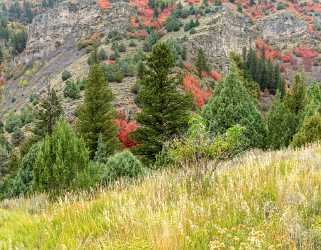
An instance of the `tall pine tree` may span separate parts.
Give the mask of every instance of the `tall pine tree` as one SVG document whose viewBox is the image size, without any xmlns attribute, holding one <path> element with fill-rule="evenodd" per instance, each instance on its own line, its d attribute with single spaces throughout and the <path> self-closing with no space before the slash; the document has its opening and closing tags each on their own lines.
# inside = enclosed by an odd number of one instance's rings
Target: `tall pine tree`
<svg viewBox="0 0 321 250">
<path fill-rule="evenodd" d="M 83 105 L 79 109 L 78 117 L 79 119 L 78 126 L 80 134 L 82 135 L 90 151 L 90 157 L 94 158 L 98 145 L 98 140 L 101 134 L 101 141 L 105 144 L 106 156 L 111 155 L 118 148 L 119 144 L 117 136 L 117 129 L 114 123 L 114 119 L 116 118 L 116 113 L 112 103 L 113 97 L 112 92 L 107 83 L 103 70 L 100 65 L 94 64 L 90 69 L 85 92 L 85 99 Z"/>
<path fill-rule="evenodd" d="M 147 64 L 142 78 L 140 82 L 141 87 L 138 96 L 138 101 L 141 111 L 137 116 L 137 121 L 140 126 L 132 135 L 132 139 L 139 145 L 132 150 L 135 154 L 143 156 L 145 160 L 153 162 L 156 156 L 162 149 L 163 143 L 182 132 L 186 128 L 192 106 L 192 98 L 182 93 L 177 89 L 179 82 L 173 74 L 172 70 L 175 65 L 175 58 L 166 44 L 160 43 L 154 47 L 147 60 Z"/>
</svg>

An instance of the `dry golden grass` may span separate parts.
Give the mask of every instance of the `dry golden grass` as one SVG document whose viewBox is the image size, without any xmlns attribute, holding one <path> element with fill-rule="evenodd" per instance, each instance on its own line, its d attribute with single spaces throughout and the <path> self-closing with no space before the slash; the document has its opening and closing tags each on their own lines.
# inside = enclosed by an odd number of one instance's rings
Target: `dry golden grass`
<svg viewBox="0 0 321 250">
<path fill-rule="evenodd" d="M 156 249 L 160 250 L 177 249 L 321 249 L 321 145 L 314 145 L 298 151 L 290 150 L 264 153 L 253 151 L 238 159 L 215 166 L 214 162 L 203 166 L 187 166 L 183 169 L 166 170 L 132 183 L 120 182 L 111 188 L 98 191 L 93 195 L 86 194 L 65 196 L 60 202 L 50 203 L 45 196 L 38 196 L 27 199 L 18 199 L 0 203 L 0 249 Z"/>
</svg>

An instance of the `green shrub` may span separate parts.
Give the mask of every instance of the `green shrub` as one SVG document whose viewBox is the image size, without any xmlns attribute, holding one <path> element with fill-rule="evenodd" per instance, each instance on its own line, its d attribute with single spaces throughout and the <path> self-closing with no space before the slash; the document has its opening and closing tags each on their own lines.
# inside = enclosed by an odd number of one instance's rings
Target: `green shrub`
<svg viewBox="0 0 321 250">
<path fill-rule="evenodd" d="M 8 133 L 12 133 L 13 132 L 19 128 L 23 127 L 22 126 L 22 123 L 20 117 L 17 115 L 13 113 L 11 114 L 10 114 L 5 123 L 5 129 Z"/>
<path fill-rule="evenodd" d="M 122 43 L 120 43 L 118 47 L 118 51 L 121 52 L 126 52 L 126 46 Z"/>
<path fill-rule="evenodd" d="M 109 32 L 107 36 L 109 40 L 113 41 L 117 41 L 122 39 L 122 36 L 118 31 L 114 30 L 110 32 Z"/>
<path fill-rule="evenodd" d="M 90 54 L 87 60 L 88 65 L 91 65 L 99 63 L 97 52 L 97 50 L 93 50 Z"/>
<path fill-rule="evenodd" d="M 70 72 L 66 70 L 62 72 L 62 80 L 65 81 L 71 78 L 72 76 Z"/>
<path fill-rule="evenodd" d="M 131 61 L 127 59 L 123 60 L 119 60 L 117 64 L 118 64 L 121 71 L 124 75 L 126 77 L 131 77 L 135 76 L 136 66 L 136 64 L 135 64 Z"/>
<path fill-rule="evenodd" d="M 120 56 L 118 50 L 115 50 L 114 53 L 113 53 L 109 56 L 109 60 L 113 60 L 113 61 L 119 58 Z"/>
<path fill-rule="evenodd" d="M 221 159 L 226 159 L 231 158 L 245 151 L 249 148 L 249 141 L 245 134 L 246 130 L 246 128 L 239 125 L 235 125 L 227 129 L 224 135 L 215 137 L 213 143 L 209 145 L 209 155 L 213 158 L 223 160 Z"/>
<path fill-rule="evenodd" d="M 110 64 L 108 65 L 104 65 L 104 70 L 106 77 L 109 83 L 110 82 L 122 82 L 124 75 L 120 68 L 118 64 Z"/>
<path fill-rule="evenodd" d="M 17 147 L 18 146 L 19 146 L 22 141 L 23 141 L 25 137 L 23 131 L 22 133 L 21 129 L 16 129 L 12 134 L 12 144 Z"/>
<path fill-rule="evenodd" d="M 87 81 L 84 79 L 80 80 L 78 80 L 77 83 L 81 92 L 83 90 L 86 88 Z"/>
<path fill-rule="evenodd" d="M 37 143 L 32 145 L 28 152 L 22 159 L 17 173 L 14 177 L 11 182 L 11 186 L 7 193 L 6 198 L 10 198 L 19 196 L 24 195 L 31 192 L 32 191 L 33 169 L 36 159 L 39 148 L 39 143 Z"/>
<path fill-rule="evenodd" d="M 173 163 L 183 164 L 186 162 L 194 162 L 203 159 L 217 159 L 221 160 L 230 158 L 238 154 L 243 152 L 249 148 L 249 142 L 245 135 L 246 129 L 238 124 L 229 128 L 223 133 L 213 138 L 206 127 L 206 122 L 200 115 L 193 115 L 189 122 L 189 128 L 184 138 L 171 140 L 166 146 L 164 150 L 157 158 L 156 165 L 167 165 Z"/>
<path fill-rule="evenodd" d="M 135 47 L 138 45 L 134 42 L 136 41 L 131 40 L 129 43 L 129 47 Z"/>
<path fill-rule="evenodd" d="M 53 194 L 57 194 L 62 190 L 69 190 L 75 186 L 75 180 L 78 174 L 80 174 L 86 167 L 89 161 L 89 154 L 82 139 L 81 139 L 74 133 L 72 129 L 64 120 L 58 122 L 51 136 L 46 136 L 41 143 L 34 166 L 33 173 L 34 176 L 33 185 L 36 191 L 45 191 Z"/>
<path fill-rule="evenodd" d="M 139 176 L 143 174 L 144 172 L 144 168 L 142 164 L 131 152 L 126 150 L 126 151 L 121 152 L 114 155 L 110 157 L 106 164 L 104 178 L 104 182 L 108 183 L 117 179 L 121 177 L 128 177 L 130 178 Z"/>
<path fill-rule="evenodd" d="M 277 10 L 282 10 L 287 8 L 287 5 L 283 3 L 279 2 L 277 5 Z"/>
<path fill-rule="evenodd" d="M 68 97 L 72 99 L 79 99 L 80 97 L 80 89 L 78 83 L 73 81 L 66 81 L 65 86 L 63 92 L 64 93 L 64 97 Z"/>
<path fill-rule="evenodd" d="M 184 138 L 177 138 L 169 142 L 161 154 L 157 156 L 156 166 L 160 164 L 178 163 L 182 163 L 192 161 L 196 161 L 202 158 L 208 158 L 208 146 L 210 143 L 210 136 L 206 128 L 206 122 L 201 116 L 197 115 L 192 115 L 188 123 L 189 127 L 186 134 Z"/>
<path fill-rule="evenodd" d="M 103 48 L 102 48 L 98 50 L 97 57 L 99 61 L 103 61 L 108 59 L 108 56 L 106 52 Z"/>
<path fill-rule="evenodd" d="M 32 122 L 33 120 L 33 112 L 31 108 L 32 107 L 26 106 L 22 108 L 20 113 L 20 117 L 22 125 L 23 126 Z"/>
<path fill-rule="evenodd" d="M 168 33 L 169 32 L 175 32 L 179 31 L 180 27 L 182 26 L 182 22 L 174 15 L 172 15 L 166 20 L 165 27 Z"/>
</svg>

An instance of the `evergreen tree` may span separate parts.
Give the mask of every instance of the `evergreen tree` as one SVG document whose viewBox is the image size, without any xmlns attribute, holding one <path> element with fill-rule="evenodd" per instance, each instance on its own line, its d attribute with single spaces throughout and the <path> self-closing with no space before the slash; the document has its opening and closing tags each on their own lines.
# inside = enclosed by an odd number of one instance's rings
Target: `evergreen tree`
<svg viewBox="0 0 321 250">
<path fill-rule="evenodd" d="M 266 77 L 267 73 L 266 70 L 266 66 L 264 58 L 261 57 L 258 62 L 257 71 L 257 72 L 256 76 L 254 80 L 259 83 L 261 91 L 262 89 L 263 91 L 266 87 L 267 89 L 267 81 Z"/>
<path fill-rule="evenodd" d="M 208 64 L 207 59 L 203 50 L 204 49 L 200 49 L 202 48 L 198 49 L 196 61 L 195 66 L 197 70 L 199 77 L 202 77 L 202 72 L 207 72 L 209 71 L 209 67 Z"/>
<path fill-rule="evenodd" d="M 138 65 L 137 72 L 137 78 L 141 80 L 143 78 L 145 69 L 145 68 L 144 64 L 141 60 Z"/>
<path fill-rule="evenodd" d="M 63 190 L 70 190 L 75 185 L 74 181 L 79 174 L 85 169 L 89 161 L 88 152 L 82 139 L 78 138 L 68 124 L 64 121 L 59 121 L 51 136 L 46 136 L 39 148 L 33 170 L 33 185 L 35 190 L 40 191 L 44 191 L 52 193 L 56 193 Z"/>
<path fill-rule="evenodd" d="M 52 134 L 52 132 L 56 123 L 63 115 L 63 109 L 61 105 L 61 102 L 56 93 L 55 89 L 48 87 L 47 93 L 47 97 L 39 104 L 38 109 L 36 113 L 35 119 L 36 118 L 34 130 L 34 134 L 38 137 L 43 137 L 47 134 Z"/>
<path fill-rule="evenodd" d="M 108 159 L 108 154 L 106 145 L 103 141 L 102 133 L 101 135 L 100 133 L 98 139 L 97 152 L 96 150 L 94 160 L 101 163 L 106 163 Z"/>
<path fill-rule="evenodd" d="M 249 141 L 249 145 L 252 147 L 264 147 L 265 145 L 266 127 L 253 99 L 249 94 L 241 82 L 234 65 L 232 65 L 230 72 L 222 82 L 215 90 L 213 96 L 206 105 L 203 110 L 202 115 L 207 121 L 208 129 L 215 135 L 219 135 L 224 134 L 227 129 L 238 124 L 246 128 L 245 134 Z"/>
<path fill-rule="evenodd" d="M 248 55 L 248 59 L 246 64 L 248 68 L 248 70 L 253 79 L 257 81 L 257 67 L 258 63 L 257 62 L 257 58 L 255 50 L 254 50 L 251 48 Z"/>
<path fill-rule="evenodd" d="M 23 5 L 24 9 L 24 13 L 26 17 L 28 23 L 31 23 L 33 18 L 33 13 L 31 7 L 31 5 L 29 1 L 24 1 Z"/>
<path fill-rule="evenodd" d="M 274 77 L 274 68 L 272 63 L 269 59 L 266 65 L 266 80 L 265 78 L 267 85 L 268 89 L 270 93 L 274 93 L 275 88 L 276 89 Z"/>
<path fill-rule="evenodd" d="M 0 66 L 4 61 L 4 57 L 2 48 L 0 46 Z"/>
<path fill-rule="evenodd" d="M 283 147 L 287 147 L 292 140 L 294 134 L 296 130 L 296 119 L 295 114 L 291 113 L 289 109 L 285 106 L 278 92 L 272 105 L 267 116 L 267 124 L 268 132 L 267 143 L 270 148 L 275 149 L 279 149 Z"/>
<path fill-rule="evenodd" d="M 138 103 L 141 111 L 137 116 L 137 122 L 141 125 L 132 135 L 133 140 L 139 145 L 133 149 L 134 153 L 145 157 L 145 160 L 154 161 L 157 154 L 161 152 L 163 144 L 172 137 L 181 133 L 187 125 L 192 104 L 192 98 L 183 94 L 177 90 L 179 82 L 176 80 L 172 70 L 175 65 L 175 58 L 167 44 L 162 43 L 155 45 L 147 60 L 147 67 L 140 83 L 140 90 L 138 96 Z"/>
<path fill-rule="evenodd" d="M 311 84 L 307 90 L 307 99 L 306 97 L 307 102 L 304 108 L 304 110 L 302 116 L 302 117 L 307 118 L 305 117 L 311 116 L 315 114 L 315 112 L 317 112 L 321 113 L 321 88 L 319 84 L 315 82 Z"/>
<path fill-rule="evenodd" d="M 319 112 L 316 112 L 314 115 L 306 117 L 303 122 L 303 124 L 296 135 L 294 136 L 293 141 L 291 145 L 295 147 L 297 147 L 301 146 L 321 140 L 321 116 Z"/>
<path fill-rule="evenodd" d="M 80 134 L 83 136 L 90 152 L 90 157 L 93 158 L 97 150 L 99 134 L 101 134 L 102 140 L 106 146 L 106 154 L 111 155 L 118 146 L 117 129 L 114 123 L 114 119 L 116 118 L 116 112 L 112 105 L 113 96 L 111 90 L 107 84 L 107 82 L 103 70 L 100 65 L 96 64 L 91 67 L 88 78 L 85 93 L 85 99 L 83 105 L 79 109 L 79 116 L 78 114 L 79 121 L 78 125 Z"/>
<path fill-rule="evenodd" d="M 292 112 L 297 115 L 299 115 L 304 108 L 306 103 L 306 94 L 307 90 L 304 78 L 302 74 L 295 75 L 295 79 L 290 91 L 285 98 L 285 103 L 290 110 Z"/>
<path fill-rule="evenodd" d="M 280 68 L 278 64 L 277 63 L 274 67 L 274 83 L 275 81 L 274 85 L 277 91 L 278 90 L 280 93 L 282 98 L 284 96 L 285 92 L 284 85 L 281 77 Z"/>
</svg>

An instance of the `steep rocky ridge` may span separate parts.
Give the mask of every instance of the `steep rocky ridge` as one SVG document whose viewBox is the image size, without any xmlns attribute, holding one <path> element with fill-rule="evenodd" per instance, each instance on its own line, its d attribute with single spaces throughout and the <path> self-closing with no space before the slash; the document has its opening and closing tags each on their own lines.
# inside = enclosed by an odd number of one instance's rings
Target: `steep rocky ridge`
<svg viewBox="0 0 321 250">
<path fill-rule="evenodd" d="M 17 65 L 30 65 L 38 60 L 44 61 L 42 68 L 31 77 L 27 81 L 22 88 L 19 84 L 20 79 L 11 80 L 7 83 L 1 103 L 2 109 L 0 112 L 5 112 L 11 109 L 18 109 L 27 102 L 30 95 L 41 93 L 46 89 L 49 79 L 51 84 L 55 85 L 58 80 L 56 76 L 69 66 L 77 63 L 84 56 L 86 61 L 87 56 L 85 50 L 77 50 L 77 44 L 81 38 L 85 38 L 95 33 L 99 33 L 106 34 L 112 30 L 117 30 L 121 32 L 126 32 L 127 28 L 130 24 L 129 19 L 135 12 L 134 8 L 128 5 L 127 1 L 114 1 L 112 9 L 104 10 L 99 9 L 95 0 L 80 0 L 75 2 L 64 1 L 54 8 L 35 17 L 33 21 L 28 27 L 28 41 L 25 51 L 17 57 L 15 61 Z M 77 74 L 82 73 L 86 73 L 89 67 L 84 62 Z"/>
<path fill-rule="evenodd" d="M 16 65 L 30 65 L 40 60 L 43 66 L 31 77 L 26 79 L 27 83 L 21 88 L 20 84 L 22 77 L 12 80 L 6 85 L 4 98 L 1 103 L 3 112 L 20 107 L 27 102 L 30 95 L 40 93 L 46 88 L 49 79 L 58 89 L 62 89 L 61 72 L 66 68 L 72 72 L 75 79 L 84 77 L 88 73 L 87 56 L 86 51 L 77 49 L 77 43 L 81 40 L 100 33 L 105 35 L 112 30 L 117 30 L 122 33 L 127 33 L 127 29 L 130 25 L 129 19 L 137 14 L 137 10 L 126 1 L 110 1 L 111 8 L 103 10 L 99 8 L 95 0 L 84 0 L 70 1 L 64 0 L 56 7 L 36 16 L 33 21 L 28 27 L 28 41 L 26 50 L 15 59 Z M 254 21 L 249 17 L 237 12 L 227 5 L 223 5 L 221 10 L 214 14 L 204 16 L 199 19 L 201 25 L 197 28 L 195 34 L 186 33 L 182 31 L 175 33 L 168 33 L 161 39 L 165 40 L 169 38 L 186 37 L 185 43 L 188 53 L 188 61 L 193 63 L 198 48 L 203 48 L 209 59 L 214 69 L 225 73 L 228 68 L 228 57 L 231 51 L 241 53 L 243 47 L 254 47 L 257 38 L 262 38 L 276 50 L 292 52 L 294 48 L 304 45 L 321 48 L 321 42 L 314 33 L 309 32 L 307 23 L 301 17 L 286 10 L 278 11 L 260 18 Z M 123 83 L 111 84 L 116 96 L 116 102 L 117 106 L 126 105 L 133 106 L 133 97 L 130 93 L 130 89 L 134 82 L 135 78 L 126 78 Z M 313 65 L 308 73 L 308 79 L 316 79 L 321 81 L 321 66 Z M 289 68 L 284 74 L 287 79 L 291 79 L 296 69 Z M 303 60 L 294 56 L 295 61 L 301 62 Z M 17 100 L 12 101 L 13 97 Z"/>
</svg>

